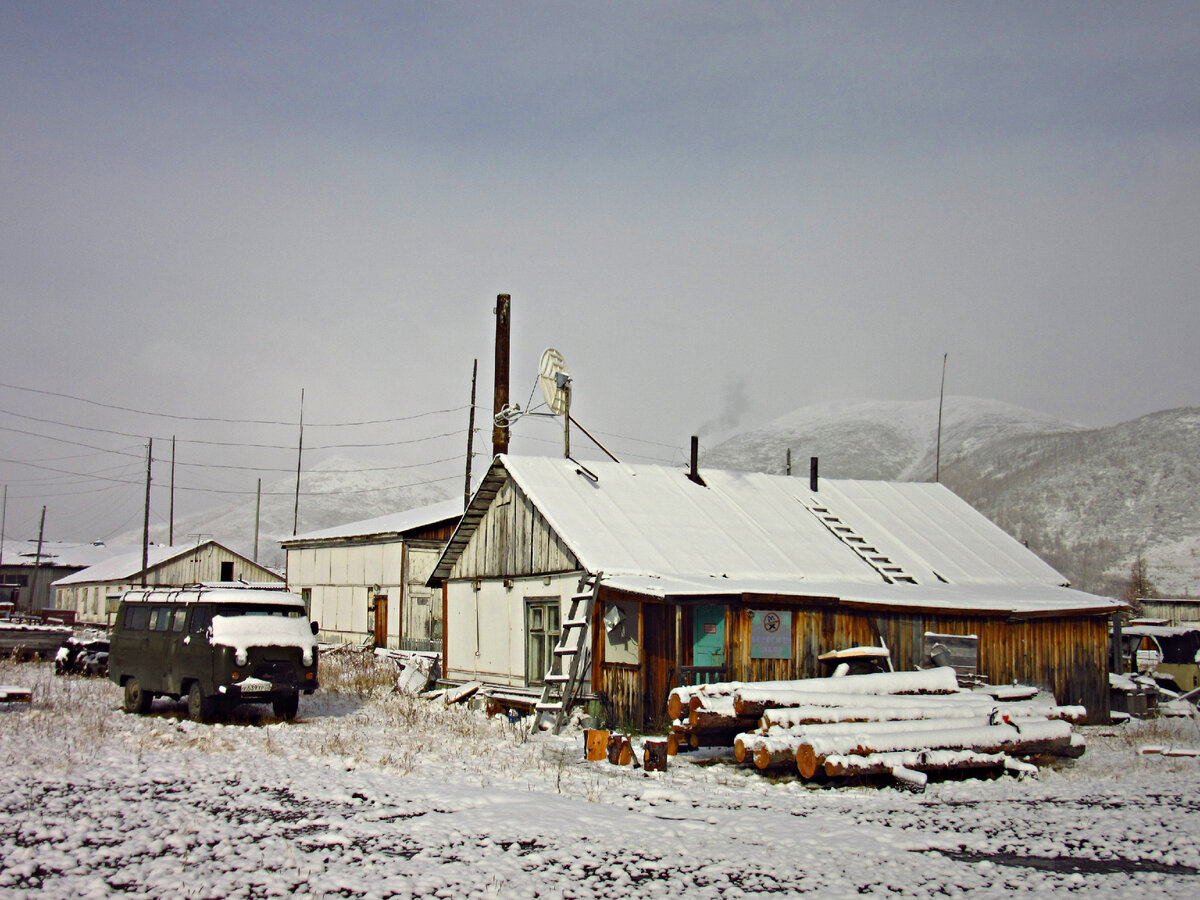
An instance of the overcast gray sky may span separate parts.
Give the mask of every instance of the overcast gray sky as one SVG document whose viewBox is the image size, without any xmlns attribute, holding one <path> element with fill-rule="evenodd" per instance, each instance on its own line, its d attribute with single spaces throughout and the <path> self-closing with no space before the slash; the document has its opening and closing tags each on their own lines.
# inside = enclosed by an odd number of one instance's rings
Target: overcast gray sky
<svg viewBox="0 0 1200 900">
<path fill-rule="evenodd" d="M 418 441 L 373 455 L 421 463 L 463 452 L 472 359 L 480 358 L 480 403 L 490 407 L 495 294 L 513 295 L 512 395 L 526 404 L 543 348 L 559 348 L 575 376 L 574 414 L 630 459 L 677 460 L 691 434 L 753 426 L 810 403 L 847 398 L 922 400 L 937 395 L 943 353 L 949 353 L 948 392 L 994 398 L 1097 426 L 1199 401 L 1200 6 L 1190 3 L 666 3 L 75 3 L 11 0 L 0 5 L 0 280 L 5 340 L 0 376 L 0 476 L 9 487 L 9 536 L 26 537 L 44 502 L 58 512 L 57 537 L 98 537 L 136 514 L 144 436 L 288 445 L 296 428 L 201 423 L 113 410 L 24 388 L 166 415 L 295 422 L 303 387 L 306 419 L 327 446 L 360 433 L 317 425 L 415 417 L 374 431 L 372 442 Z M 202 458 L 243 468 L 189 473 L 200 484 L 253 489 L 254 467 L 286 469 L 295 457 L 211 446 Z M 515 452 L 555 453 L 555 424 L 528 418 L 516 426 Z"/>
</svg>

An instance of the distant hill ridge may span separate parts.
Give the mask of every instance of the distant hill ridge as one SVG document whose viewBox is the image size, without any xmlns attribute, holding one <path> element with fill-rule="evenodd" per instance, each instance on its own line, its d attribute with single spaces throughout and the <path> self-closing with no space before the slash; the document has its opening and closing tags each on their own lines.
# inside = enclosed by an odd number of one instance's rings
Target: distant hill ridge
<svg viewBox="0 0 1200 900">
<path fill-rule="evenodd" d="M 1188 408 L 1162 411 L 1108 428 L 1094 429 L 994 400 L 947 396 L 942 416 L 941 481 L 1040 555 L 1083 590 L 1119 596 L 1134 558 L 1143 556 L 1159 592 L 1169 596 L 1200 594 L 1200 409 Z M 918 402 L 858 401 L 825 403 L 804 407 L 711 448 L 701 457 L 704 466 L 782 473 L 790 447 L 795 475 L 807 474 L 810 456 L 818 456 L 821 475 L 829 477 L 919 481 L 932 480 L 937 463 L 937 398 Z"/>
</svg>

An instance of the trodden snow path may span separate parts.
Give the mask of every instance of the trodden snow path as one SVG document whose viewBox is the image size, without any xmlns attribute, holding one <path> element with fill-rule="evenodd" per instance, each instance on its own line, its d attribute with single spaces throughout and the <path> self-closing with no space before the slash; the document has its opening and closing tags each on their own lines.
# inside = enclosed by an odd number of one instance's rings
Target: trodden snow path
<svg viewBox="0 0 1200 900">
<path fill-rule="evenodd" d="M 228 725 L 200 725 L 180 718 L 181 706 L 159 701 L 149 717 L 121 713 L 118 690 L 106 681 L 54 677 L 43 663 L 3 668 L 2 680 L 33 687 L 33 704 L 0 712 L 0 897 L 604 897 L 887 896 L 891 897 L 998 896 L 1029 890 L 1113 897 L 1195 897 L 1200 890 L 1200 760 L 1139 755 L 1136 735 L 1090 728 L 1086 757 L 1035 780 L 936 782 L 921 796 L 880 788 L 815 789 L 718 762 L 707 766 L 681 757 L 663 774 L 582 762 L 581 737 L 527 739 L 509 724 L 463 709 L 445 710 L 383 691 L 361 695 L 328 693 L 302 699 L 299 722 L 281 725 L 247 712 Z M 1181 742 L 1196 743 L 1197 725 L 1188 721 L 1157 727 L 1150 742 L 1163 744 L 1174 728 Z"/>
</svg>

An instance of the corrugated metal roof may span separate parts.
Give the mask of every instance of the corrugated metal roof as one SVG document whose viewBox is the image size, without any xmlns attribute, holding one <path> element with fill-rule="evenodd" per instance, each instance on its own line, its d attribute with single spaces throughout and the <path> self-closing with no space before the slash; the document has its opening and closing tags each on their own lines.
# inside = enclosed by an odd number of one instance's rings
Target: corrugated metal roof
<svg viewBox="0 0 1200 900">
<path fill-rule="evenodd" d="M 445 578 L 507 473 L 530 499 L 587 571 L 605 573 L 607 583 L 648 594 L 791 593 L 890 603 L 901 597 L 916 605 L 982 607 L 1013 610 L 1025 602 L 1032 608 L 1113 609 L 1114 601 L 1064 589 L 1064 577 L 941 484 L 901 483 L 825 479 L 813 493 L 806 479 L 733 471 L 703 470 L 704 487 L 691 481 L 681 468 L 590 461 L 585 468 L 567 459 L 501 456 L 493 464 L 440 563 L 435 576 Z M 819 518 L 812 509 L 827 509 L 844 529 L 899 568 L 913 583 L 894 585 Z"/>
<path fill-rule="evenodd" d="M 440 503 L 305 533 L 280 541 L 283 547 L 309 542 L 396 535 L 460 517 L 463 511 L 462 499 L 452 499 Z"/>
</svg>

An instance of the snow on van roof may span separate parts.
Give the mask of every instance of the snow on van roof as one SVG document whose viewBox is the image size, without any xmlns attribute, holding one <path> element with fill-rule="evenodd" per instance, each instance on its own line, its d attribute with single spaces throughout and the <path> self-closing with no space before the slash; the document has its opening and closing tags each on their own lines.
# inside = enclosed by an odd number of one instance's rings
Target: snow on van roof
<svg viewBox="0 0 1200 900">
<path fill-rule="evenodd" d="M 209 603 L 214 603 L 272 605 L 292 607 L 303 604 L 302 598 L 294 593 L 266 588 L 244 588 L 222 587 L 217 588 L 195 587 L 178 588 L 139 588 L 127 591 L 123 598 L 127 600 L 143 600 L 153 602 L 173 602 L 177 603 L 203 601 Z"/>
</svg>

